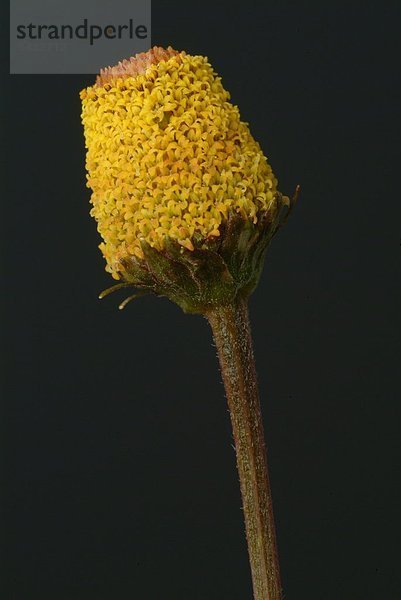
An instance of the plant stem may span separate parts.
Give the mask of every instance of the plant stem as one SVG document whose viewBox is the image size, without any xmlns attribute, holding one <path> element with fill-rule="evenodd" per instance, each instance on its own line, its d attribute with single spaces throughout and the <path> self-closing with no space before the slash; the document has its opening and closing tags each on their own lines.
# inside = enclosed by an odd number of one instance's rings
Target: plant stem
<svg viewBox="0 0 401 600">
<path fill-rule="evenodd" d="M 248 314 L 247 300 L 240 299 L 233 305 L 215 307 L 206 314 L 212 329 L 217 349 L 230 412 L 239 474 L 254 595 L 254 600 L 278 600 L 282 598 L 275 530 L 263 427 Z"/>
</svg>

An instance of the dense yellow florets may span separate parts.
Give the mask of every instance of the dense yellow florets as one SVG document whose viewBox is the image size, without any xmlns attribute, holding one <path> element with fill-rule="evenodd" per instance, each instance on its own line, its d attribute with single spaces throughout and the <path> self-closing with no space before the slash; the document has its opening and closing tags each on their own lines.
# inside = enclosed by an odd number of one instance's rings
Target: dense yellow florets
<svg viewBox="0 0 401 600">
<path fill-rule="evenodd" d="M 107 270 L 119 279 L 119 260 L 128 256 L 143 257 L 140 240 L 144 239 L 152 246 L 162 250 L 165 237 L 169 236 L 191 251 L 196 237 L 207 239 L 219 235 L 219 227 L 231 209 L 256 222 L 258 211 L 274 207 L 277 182 L 258 143 L 253 139 L 247 125 L 240 121 L 239 109 L 229 102 L 229 95 L 205 58 L 181 53 L 166 60 L 152 65 L 142 74 L 113 79 L 107 83 L 87 88 L 81 92 L 83 107 L 82 118 L 84 126 L 87 151 L 88 185 L 93 191 L 91 213 L 98 222 L 98 229 L 104 241 L 100 246 L 107 263 Z"/>
</svg>

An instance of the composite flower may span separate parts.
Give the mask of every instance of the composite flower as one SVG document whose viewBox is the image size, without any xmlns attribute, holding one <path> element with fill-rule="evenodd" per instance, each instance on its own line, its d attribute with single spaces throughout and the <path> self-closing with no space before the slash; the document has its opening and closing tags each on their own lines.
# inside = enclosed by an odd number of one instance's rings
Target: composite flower
<svg viewBox="0 0 401 600">
<path fill-rule="evenodd" d="M 268 211 L 272 219 L 278 208 L 277 181 L 263 152 L 251 134 L 248 125 L 241 120 L 238 108 L 230 102 L 230 97 L 206 57 L 156 47 L 149 51 L 101 71 L 94 85 L 81 91 L 83 121 L 87 151 L 88 186 L 92 189 L 92 214 L 97 222 L 102 241 L 100 248 L 106 260 L 106 269 L 117 279 L 124 279 L 124 260 L 135 256 L 139 261 L 144 257 L 143 242 L 158 250 L 163 250 L 168 239 L 176 241 L 183 249 L 192 252 L 198 244 L 218 238 L 230 214 L 236 214 L 255 224 Z"/>
</svg>

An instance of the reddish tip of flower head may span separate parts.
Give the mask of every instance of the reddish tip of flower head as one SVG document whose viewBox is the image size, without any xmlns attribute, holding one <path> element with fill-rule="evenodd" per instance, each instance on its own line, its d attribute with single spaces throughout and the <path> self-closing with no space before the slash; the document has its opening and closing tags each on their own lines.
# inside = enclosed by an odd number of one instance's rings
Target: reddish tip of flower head
<svg viewBox="0 0 401 600">
<path fill-rule="evenodd" d="M 166 49 L 155 46 L 146 52 L 139 53 L 128 59 L 123 60 L 114 66 L 101 69 L 96 81 L 96 85 L 101 86 L 109 82 L 113 79 L 124 77 L 134 77 L 143 73 L 153 64 L 157 64 L 162 61 L 167 61 L 172 57 L 180 54 L 170 46 Z"/>
</svg>

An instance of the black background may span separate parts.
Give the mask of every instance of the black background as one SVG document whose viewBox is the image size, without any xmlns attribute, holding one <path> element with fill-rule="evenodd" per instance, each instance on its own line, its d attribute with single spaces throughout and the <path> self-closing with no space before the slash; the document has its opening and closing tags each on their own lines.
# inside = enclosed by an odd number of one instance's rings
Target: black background
<svg viewBox="0 0 401 600">
<path fill-rule="evenodd" d="M 173 599 L 215 600 L 252 598 L 229 419 L 208 325 L 201 317 L 187 316 L 166 300 L 146 296 L 119 313 L 116 295 L 98 302 L 97 293 L 112 283 L 104 268 L 95 224 L 89 216 L 89 191 L 85 187 L 83 140 L 78 90 L 94 81 L 90 76 L 10 76 L 7 83 L 8 109 L 6 120 L 7 189 L 3 197 L 2 238 L 6 276 L 2 296 L 6 363 L 2 412 L 5 474 L 2 599 L 7 600 Z M 400 390 L 400 186 L 396 121 L 398 82 L 400 12 L 395 3 L 223 2 L 153 2 L 153 43 L 208 55 L 274 167 L 283 192 L 291 194 L 298 182 L 303 187 L 299 205 L 269 251 L 263 278 L 250 306 L 268 446 L 285 600 L 396 600 L 401 594 L 398 569 L 396 467 Z"/>
</svg>

